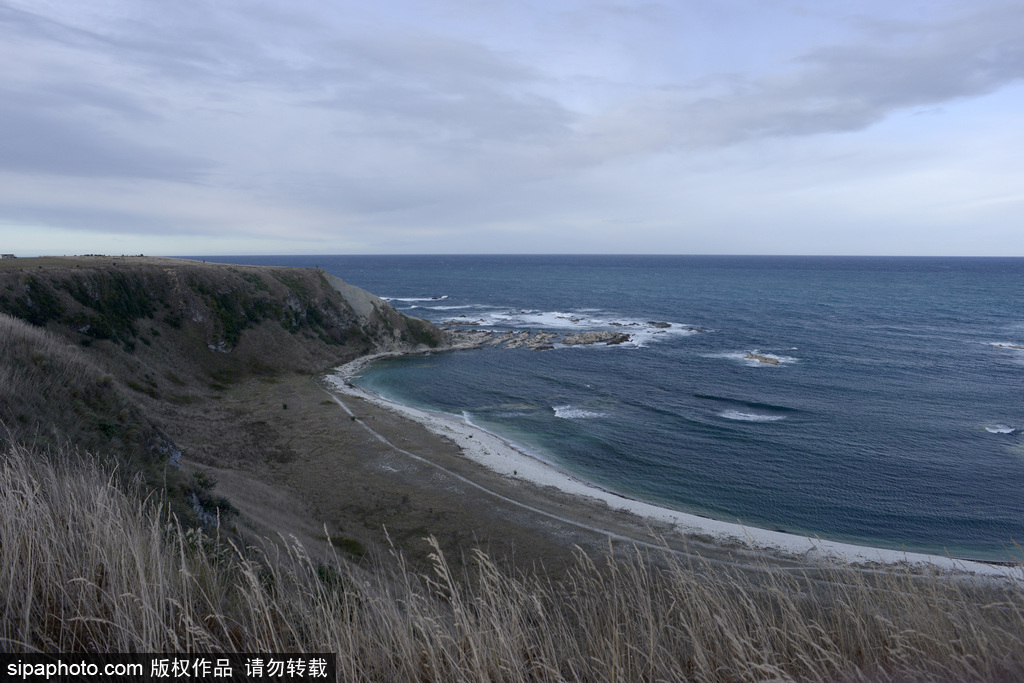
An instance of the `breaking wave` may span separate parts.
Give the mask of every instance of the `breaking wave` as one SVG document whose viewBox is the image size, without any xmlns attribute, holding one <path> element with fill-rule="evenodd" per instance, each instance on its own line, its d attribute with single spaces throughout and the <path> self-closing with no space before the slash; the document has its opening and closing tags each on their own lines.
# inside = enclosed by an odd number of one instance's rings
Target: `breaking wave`
<svg viewBox="0 0 1024 683">
<path fill-rule="evenodd" d="M 991 425 L 987 425 L 983 428 L 988 432 L 994 434 L 1011 434 L 1016 433 L 1017 429 L 1003 424 L 993 424 Z"/>
<path fill-rule="evenodd" d="M 725 419 L 740 421 L 751 422 L 777 422 L 785 419 L 785 416 L 777 415 L 771 415 L 743 412 L 739 410 L 729 409 L 718 414 Z"/>
<path fill-rule="evenodd" d="M 606 417 L 607 413 L 589 410 L 571 405 L 552 406 L 556 417 L 564 419 L 588 419 Z"/>
</svg>

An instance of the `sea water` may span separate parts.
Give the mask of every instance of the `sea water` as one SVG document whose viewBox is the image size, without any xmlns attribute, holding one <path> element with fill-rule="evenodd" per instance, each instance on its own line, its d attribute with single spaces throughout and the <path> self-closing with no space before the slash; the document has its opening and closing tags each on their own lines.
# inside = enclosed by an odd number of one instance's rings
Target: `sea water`
<svg viewBox="0 0 1024 683">
<path fill-rule="evenodd" d="M 862 544 L 985 559 L 1005 559 L 1024 538 L 1024 259 L 926 258 L 607 256 L 311 256 L 307 257 L 205 257 L 214 260 L 271 265 L 316 266 L 383 297 L 403 313 L 470 329 L 570 332 L 612 330 L 628 333 L 631 341 L 619 345 L 563 346 L 544 351 L 494 348 L 382 360 L 366 369 L 356 383 L 396 401 L 457 414 L 600 486 L 667 507 L 741 524 Z"/>
</svg>

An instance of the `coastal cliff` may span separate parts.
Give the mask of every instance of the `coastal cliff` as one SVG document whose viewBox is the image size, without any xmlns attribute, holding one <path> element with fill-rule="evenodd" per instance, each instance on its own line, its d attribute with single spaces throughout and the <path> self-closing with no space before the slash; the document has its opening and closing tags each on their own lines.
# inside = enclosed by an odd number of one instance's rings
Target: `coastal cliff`
<svg viewBox="0 0 1024 683">
<path fill-rule="evenodd" d="M 320 270 L 227 265 L 175 259 L 136 257 L 78 257 L 62 259 L 24 259 L 6 263 L 0 270 L 0 310 L 86 347 L 95 346 L 109 356 L 118 349 L 141 359 L 173 351 L 205 371 L 226 367 L 265 367 L 269 369 L 311 369 L 371 352 L 436 347 L 444 342 L 444 334 L 428 322 L 402 315 L 381 299 Z"/>
<path fill-rule="evenodd" d="M 259 377 L 267 381 L 297 373 L 312 375 L 368 353 L 426 350 L 447 344 L 447 335 L 428 322 L 399 314 L 385 301 L 320 270 L 227 265 L 177 259 L 137 257 L 72 257 L 5 260 L 0 268 L 0 442 L 9 440 L 37 448 L 56 449 L 68 443 L 114 461 L 124 474 L 139 473 L 156 488 L 167 488 L 174 499 L 209 496 L 200 482 L 167 481 L 167 463 L 177 465 L 192 436 L 200 435 L 188 453 L 207 463 L 238 459 L 235 453 L 273 450 L 272 425 L 262 426 L 225 412 L 222 398 L 233 388 Z"/>
<path fill-rule="evenodd" d="M 380 299 L 318 271 L 211 265 L 160 259 L 107 259 L 34 259 L 0 263 L 0 572 L 7 582 L 0 604 L 0 652 L 192 652 L 335 653 L 339 680 L 499 681 L 700 680 L 1019 680 L 1024 669 L 1024 592 L 1018 579 L 999 581 L 923 568 L 844 565 L 816 549 L 799 556 L 785 556 L 689 534 L 672 540 L 669 530 L 600 503 L 473 466 L 452 442 L 363 399 L 329 393 L 314 381 L 321 371 L 364 353 L 437 348 L 469 343 L 394 311 Z"/>
</svg>

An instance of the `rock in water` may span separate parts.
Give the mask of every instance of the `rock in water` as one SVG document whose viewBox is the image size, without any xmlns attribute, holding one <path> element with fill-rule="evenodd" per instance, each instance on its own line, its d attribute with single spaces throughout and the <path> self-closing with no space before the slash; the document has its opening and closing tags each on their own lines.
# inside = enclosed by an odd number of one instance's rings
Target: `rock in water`
<svg viewBox="0 0 1024 683">
<path fill-rule="evenodd" d="M 567 346 L 580 345 L 586 345 L 603 342 L 607 344 L 620 344 L 631 339 L 630 335 L 618 332 L 610 331 L 591 331 L 566 335 L 561 342 Z"/>
</svg>

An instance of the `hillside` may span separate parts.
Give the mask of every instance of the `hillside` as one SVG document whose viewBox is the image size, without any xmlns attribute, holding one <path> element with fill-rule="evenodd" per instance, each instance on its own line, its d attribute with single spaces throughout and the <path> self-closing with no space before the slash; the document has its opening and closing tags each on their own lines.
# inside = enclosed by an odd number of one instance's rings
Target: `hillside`
<svg viewBox="0 0 1024 683">
<path fill-rule="evenodd" d="M 400 315 L 378 298 L 316 270 L 217 265 L 167 259 L 91 257 L 0 261 L 0 576 L 0 652 L 333 652 L 341 680 L 508 681 L 686 680 L 912 681 L 1011 681 L 1024 672 L 1024 591 L 1019 580 L 991 580 L 915 566 L 856 567 L 821 556 L 786 557 L 691 536 L 669 539 L 645 520 L 477 468 L 450 442 L 369 402 L 328 395 L 316 380 L 321 371 L 368 352 L 444 348 L 451 340 L 430 324 Z"/>
<path fill-rule="evenodd" d="M 140 472 L 153 487 L 167 484 L 167 462 L 176 459 L 191 434 L 208 434 L 224 394 L 240 382 L 316 373 L 370 352 L 438 348 L 446 339 L 431 323 L 403 316 L 377 297 L 319 270 L 238 266 L 145 257 L 73 257 L 0 261 L 0 418 L 13 440 L 35 447 L 59 447 L 68 443 L 112 459 L 129 472 Z M 215 437 L 193 444 L 192 457 L 211 462 L 236 458 Z M 234 441 L 239 451 L 266 448 L 267 436 L 240 424 L 240 431 L 250 438 Z M 183 485 L 189 493 L 198 487 Z"/>
</svg>

